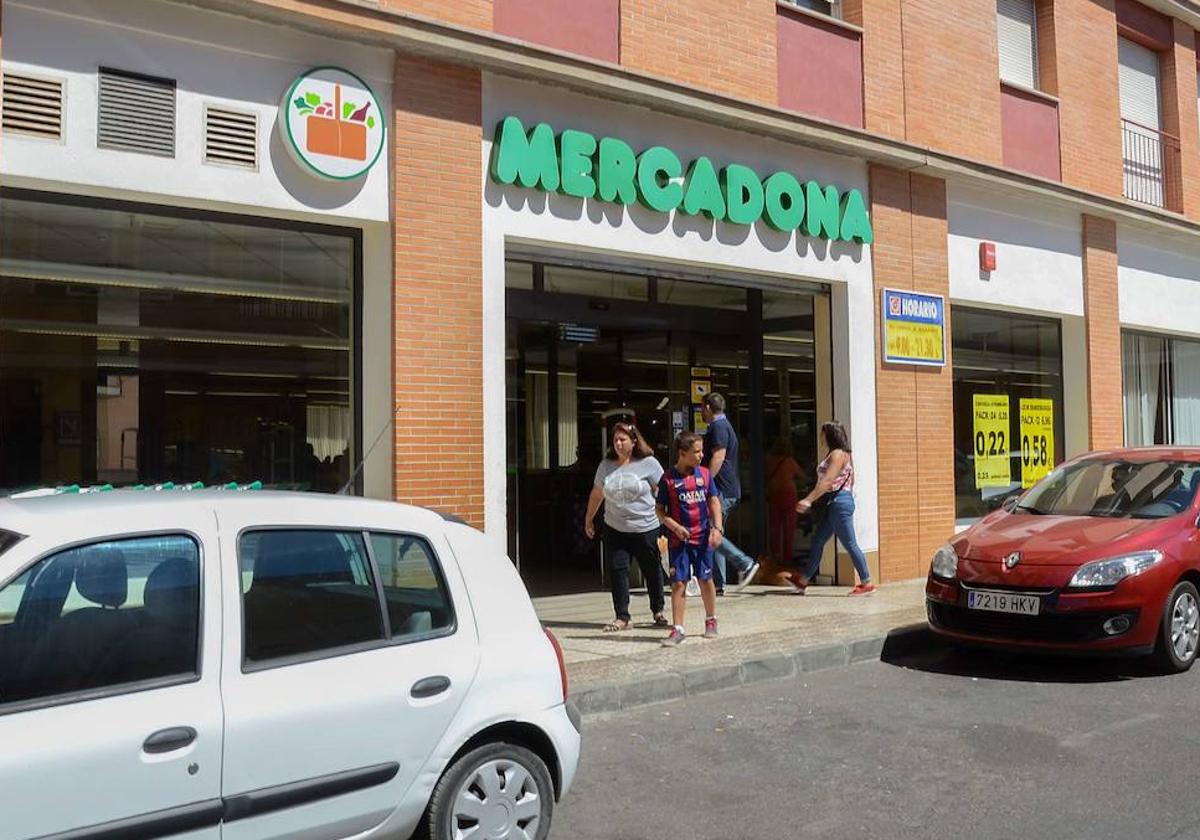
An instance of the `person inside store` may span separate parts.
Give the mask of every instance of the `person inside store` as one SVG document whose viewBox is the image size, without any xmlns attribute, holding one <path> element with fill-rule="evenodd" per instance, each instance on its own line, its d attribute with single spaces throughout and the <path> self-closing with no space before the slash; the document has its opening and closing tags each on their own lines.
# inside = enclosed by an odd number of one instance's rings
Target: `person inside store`
<svg viewBox="0 0 1200 840">
<path fill-rule="evenodd" d="M 594 539 L 596 514 L 604 503 L 603 542 L 610 566 L 611 588 L 615 619 L 604 627 L 605 632 L 625 631 L 633 627 L 629 610 L 631 559 L 637 563 L 647 587 L 654 626 L 664 628 L 670 625 L 665 617 L 664 580 L 658 544 L 661 527 L 656 510 L 656 492 L 664 471 L 649 446 L 633 423 L 619 422 L 613 426 L 610 449 L 597 467 L 584 518 L 584 529 L 588 539 Z"/>
<path fill-rule="evenodd" d="M 832 421 L 823 424 L 820 433 L 821 442 L 828 452 L 817 468 L 818 480 L 812 491 L 796 504 L 797 513 L 811 513 L 818 520 L 812 539 L 808 564 L 801 574 L 789 574 L 789 581 L 797 594 L 804 594 L 809 583 L 819 570 L 824 548 L 830 537 L 836 535 L 851 557 L 859 581 L 849 594 L 853 596 L 871 595 L 877 587 L 872 583 L 864 554 L 857 543 L 853 520 L 855 505 L 853 493 L 854 473 L 852 454 L 846 430 L 840 422 Z"/>
<path fill-rule="evenodd" d="M 711 472 L 715 486 L 720 495 L 724 523 L 740 502 L 741 492 L 738 459 L 739 442 L 737 434 L 725 413 L 726 401 L 721 393 L 711 392 L 704 396 L 701 406 L 702 417 L 707 426 L 703 439 L 704 449 L 703 465 Z M 753 581 L 759 569 L 759 564 L 726 537 L 714 551 L 714 580 L 717 595 L 723 595 L 730 562 L 737 570 L 739 577 L 737 587 L 739 591 Z"/>
<path fill-rule="evenodd" d="M 797 504 L 799 500 L 798 486 L 805 484 L 805 471 L 794 458 L 791 442 L 786 436 L 779 436 L 765 459 L 766 481 L 766 493 L 768 501 L 769 523 L 769 546 L 773 562 L 779 566 L 786 567 L 792 565 L 794 540 L 797 523 Z"/>
</svg>

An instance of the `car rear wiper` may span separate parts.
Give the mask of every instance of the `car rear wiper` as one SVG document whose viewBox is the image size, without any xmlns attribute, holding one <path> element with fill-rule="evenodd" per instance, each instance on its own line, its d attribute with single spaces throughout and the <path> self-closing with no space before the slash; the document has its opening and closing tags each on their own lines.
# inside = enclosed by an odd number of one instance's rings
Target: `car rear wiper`
<svg viewBox="0 0 1200 840">
<path fill-rule="evenodd" d="M 1046 512 L 1035 507 L 1025 505 L 1017 503 L 1014 507 L 1015 510 L 1022 510 L 1037 515 L 1045 515 Z"/>
</svg>

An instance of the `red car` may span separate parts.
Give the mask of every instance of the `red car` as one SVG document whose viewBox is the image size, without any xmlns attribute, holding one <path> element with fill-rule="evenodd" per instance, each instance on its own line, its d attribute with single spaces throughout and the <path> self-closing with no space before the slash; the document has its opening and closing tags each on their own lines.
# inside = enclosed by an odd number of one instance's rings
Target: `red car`
<svg viewBox="0 0 1200 840">
<path fill-rule="evenodd" d="M 1186 671 L 1195 660 L 1200 633 L 1200 501 L 1200 448 L 1155 447 L 1092 453 L 1062 464 L 1022 496 L 1014 497 L 934 553 L 926 588 L 928 620 L 933 632 L 954 640 L 1011 648 L 1080 653 L 1154 654 L 1166 671 Z"/>
</svg>

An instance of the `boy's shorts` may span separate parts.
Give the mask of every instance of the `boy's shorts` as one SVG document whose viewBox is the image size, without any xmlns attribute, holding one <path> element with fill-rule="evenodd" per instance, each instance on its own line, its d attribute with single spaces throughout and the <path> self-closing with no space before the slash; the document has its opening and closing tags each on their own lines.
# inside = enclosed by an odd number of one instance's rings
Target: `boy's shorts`
<svg viewBox="0 0 1200 840">
<path fill-rule="evenodd" d="M 670 547 L 670 561 L 673 581 L 682 583 L 686 583 L 694 573 L 697 579 L 701 581 L 710 581 L 713 576 L 713 551 L 706 541 L 701 545 L 682 544 Z"/>
</svg>

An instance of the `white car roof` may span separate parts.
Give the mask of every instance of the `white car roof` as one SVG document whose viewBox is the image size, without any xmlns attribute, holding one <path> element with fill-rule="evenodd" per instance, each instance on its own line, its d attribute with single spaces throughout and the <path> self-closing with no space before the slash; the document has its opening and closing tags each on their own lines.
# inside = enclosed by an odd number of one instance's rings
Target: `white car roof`
<svg viewBox="0 0 1200 840">
<path fill-rule="evenodd" d="M 172 490 L 117 489 L 109 491 L 89 493 L 71 493 L 25 498 L 0 498 L 0 529 L 26 535 L 45 534 L 47 530 L 80 532 L 123 530 L 128 524 L 144 529 L 148 521 L 161 528 L 170 528 L 172 517 L 199 509 L 235 515 L 239 518 L 256 518 L 268 522 L 277 518 L 292 522 L 300 518 L 311 519 L 314 525 L 337 524 L 339 517 L 385 517 L 392 527 L 428 532 L 441 530 L 446 520 L 435 511 L 399 503 L 320 493 L 254 490 L 240 491 L 218 489 Z"/>
</svg>

